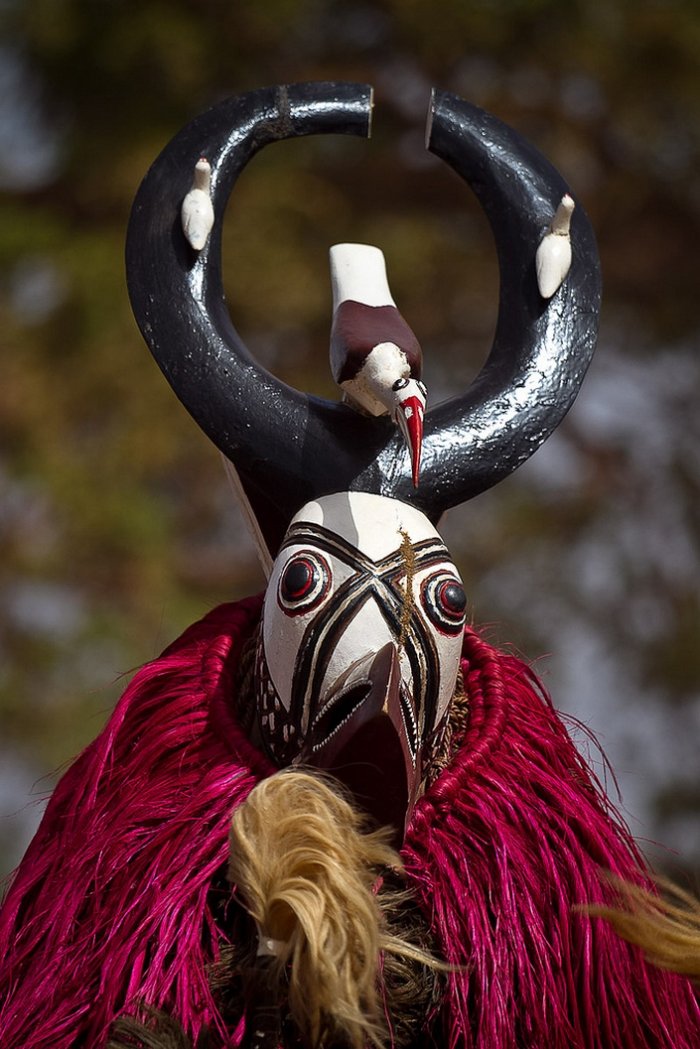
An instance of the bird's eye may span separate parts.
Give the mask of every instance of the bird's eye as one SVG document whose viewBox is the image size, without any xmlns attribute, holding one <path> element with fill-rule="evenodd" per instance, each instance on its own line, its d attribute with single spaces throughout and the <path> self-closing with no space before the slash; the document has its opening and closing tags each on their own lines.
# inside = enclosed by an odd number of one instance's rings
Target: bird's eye
<svg viewBox="0 0 700 1049">
<path fill-rule="evenodd" d="M 407 378 L 400 378 L 395 381 L 392 386 L 392 391 L 397 392 L 407 386 L 409 381 Z"/>
<path fill-rule="evenodd" d="M 307 613 L 318 606 L 330 589 L 331 573 L 327 561 L 318 553 L 309 551 L 294 555 L 285 566 L 280 576 L 278 587 L 278 604 L 287 615 L 293 616 Z"/>
<path fill-rule="evenodd" d="M 461 632 L 466 618 L 466 596 L 461 581 L 448 571 L 442 570 L 425 579 L 422 585 L 421 590 L 423 604 L 429 617 L 441 632 L 454 636 Z"/>
</svg>

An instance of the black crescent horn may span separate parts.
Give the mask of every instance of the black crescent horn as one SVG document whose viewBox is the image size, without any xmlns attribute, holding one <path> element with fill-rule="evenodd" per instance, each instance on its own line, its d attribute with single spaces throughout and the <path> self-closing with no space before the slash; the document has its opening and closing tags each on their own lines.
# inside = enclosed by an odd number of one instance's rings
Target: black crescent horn
<svg viewBox="0 0 700 1049">
<path fill-rule="evenodd" d="M 542 233 L 567 188 L 559 175 L 537 151 L 501 122 L 453 96 L 434 95 L 429 148 L 448 162 L 474 189 L 491 222 L 497 245 L 501 274 L 500 312 L 493 349 L 486 364 L 466 393 L 427 413 L 420 487 L 414 490 L 400 438 L 390 420 L 363 418 L 347 407 L 299 393 L 256 364 L 233 327 L 225 304 L 221 274 L 221 224 L 225 205 L 240 172 L 261 147 L 282 139 L 322 133 L 369 134 L 372 90 L 359 84 L 309 83 L 260 90 L 227 100 L 188 124 L 162 151 L 141 185 L 132 210 L 127 239 L 127 276 L 132 308 L 145 339 L 180 400 L 234 466 L 270 554 L 275 555 L 291 516 L 309 499 L 342 490 L 362 490 L 399 498 L 417 506 L 435 521 L 443 511 L 490 487 L 527 459 L 558 424 L 575 397 L 594 348 L 600 294 L 597 252 L 591 228 L 580 207 L 575 210 L 572 226 L 573 262 L 567 281 L 553 299 L 544 303 L 537 292 L 534 257 Z M 215 224 L 206 247 L 197 255 L 184 239 L 179 212 L 200 155 L 210 161 Z"/>
<path fill-rule="evenodd" d="M 222 102 L 187 125 L 161 152 L 139 188 L 130 217 L 126 250 L 127 281 L 133 312 L 149 348 L 185 407 L 233 465 L 271 555 L 276 552 L 291 517 L 303 503 L 320 494 L 350 487 L 357 474 L 374 461 L 387 437 L 388 427 L 371 420 L 369 427 L 349 408 L 302 394 L 275 378 L 255 362 L 233 327 L 225 304 L 221 271 L 221 225 L 226 204 L 238 176 L 255 153 L 271 142 L 311 134 L 334 133 L 369 135 L 373 90 L 367 85 L 344 83 L 310 83 L 257 90 Z M 179 210 L 191 183 L 195 163 L 203 155 L 210 163 L 215 223 L 206 247 L 197 255 L 184 239 Z"/>
<path fill-rule="evenodd" d="M 433 408 L 425 418 L 420 487 L 411 500 L 435 520 L 445 510 L 466 501 L 501 480 L 530 457 L 559 424 L 576 397 L 595 349 L 601 293 L 600 267 L 594 232 L 582 207 L 578 203 L 571 222 L 572 268 L 554 298 L 545 301 L 537 291 L 535 255 L 549 222 L 568 187 L 553 166 L 530 144 L 501 121 L 455 96 L 434 91 L 428 125 L 427 148 L 448 163 L 473 189 L 489 220 L 496 242 L 501 282 L 498 320 L 493 345 L 486 364 L 464 394 Z M 409 482 L 403 478 L 398 498 L 410 500 Z"/>
</svg>

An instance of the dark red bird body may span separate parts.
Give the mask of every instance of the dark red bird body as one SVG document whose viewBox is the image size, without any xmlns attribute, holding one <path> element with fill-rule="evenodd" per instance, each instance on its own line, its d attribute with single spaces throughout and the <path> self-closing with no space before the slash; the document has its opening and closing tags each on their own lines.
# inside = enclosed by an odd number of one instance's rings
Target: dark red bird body
<svg viewBox="0 0 700 1049">
<path fill-rule="evenodd" d="M 330 355 L 332 375 L 337 384 L 356 378 L 372 348 L 382 343 L 393 343 L 405 354 L 412 378 L 420 379 L 422 372 L 422 351 L 416 337 L 396 307 L 388 305 L 372 306 L 346 298 L 335 310 L 332 327 Z"/>
</svg>

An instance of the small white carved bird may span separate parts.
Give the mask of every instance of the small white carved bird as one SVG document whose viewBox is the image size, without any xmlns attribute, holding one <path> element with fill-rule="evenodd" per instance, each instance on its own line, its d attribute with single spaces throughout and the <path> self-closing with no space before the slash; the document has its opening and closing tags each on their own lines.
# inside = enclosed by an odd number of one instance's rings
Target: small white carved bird
<svg viewBox="0 0 700 1049">
<path fill-rule="evenodd" d="M 570 221 L 575 205 L 571 195 L 565 194 L 561 201 L 550 224 L 549 229 L 538 247 L 536 254 L 536 268 L 538 285 L 541 296 L 546 299 L 551 298 L 563 282 L 570 268 L 572 257 L 570 235 Z"/>
<path fill-rule="evenodd" d="M 214 214 L 211 198 L 211 167 L 207 159 L 202 156 L 195 165 L 192 187 L 183 200 L 181 211 L 182 228 L 185 236 L 193 249 L 198 252 L 204 248 L 214 223 Z"/>
<path fill-rule="evenodd" d="M 360 244 L 338 244 L 330 248 L 330 258 L 334 316 L 331 337 L 331 366 L 333 375 L 351 406 L 372 416 L 389 414 L 400 430 L 410 453 L 414 487 L 418 484 L 426 395 L 426 389 L 421 381 L 422 353 L 416 337 L 396 307 L 388 286 L 384 257 L 379 248 Z"/>
</svg>

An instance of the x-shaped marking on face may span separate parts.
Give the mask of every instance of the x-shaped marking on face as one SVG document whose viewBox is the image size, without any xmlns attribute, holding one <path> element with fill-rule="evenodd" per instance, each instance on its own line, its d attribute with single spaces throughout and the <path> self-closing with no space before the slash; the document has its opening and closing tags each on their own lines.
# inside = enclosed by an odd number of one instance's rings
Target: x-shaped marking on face
<svg viewBox="0 0 700 1049">
<path fill-rule="evenodd" d="M 320 697 L 320 691 L 330 659 L 339 639 L 361 607 L 372 597 L 397 643 L 401 635 L 402 615 L 406 600 L 405 590 L 400 581 L 408 569 L 402 552 L 399 548 L 376 562 L 348 541 L 320 525 L 299 522 L 290 529 L 281 548 L 307 545 L 313 550 L 320 550 L 336 558 L 353 570 L 353 574 L 336 587 L 329 599 L 313 616 L 305 631 L 299 647 L 294 671 L 290 712 L 291 720 L 306 732 L 311 712 L 316 710 Z M 417 719 L 420 725 L 432 730 L 439 685 L 438 655 L 431 632 L 420 616 L 413 614 L 404 633 L 404 649 L 412 671 Z M 431 565 L 451 562 L 446 547 L 437 539 L 430 538 L 412 545 L 413 571 L 417 572 Z"/>
</svg>

